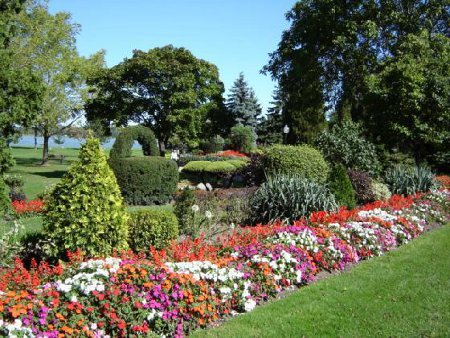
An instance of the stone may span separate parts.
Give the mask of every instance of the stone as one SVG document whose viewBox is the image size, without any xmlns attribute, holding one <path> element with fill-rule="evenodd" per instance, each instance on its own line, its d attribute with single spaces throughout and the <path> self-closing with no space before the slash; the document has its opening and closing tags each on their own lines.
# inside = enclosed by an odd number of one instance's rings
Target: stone
<svg viewBox="0 0 450 338">
<path fill-rule="evenodd" d="M 204 185 L 206 184 L 200 183 L 195 187 L 198 189 L 203 191 L 207 191 L 207 187 Z"/>
</svg>

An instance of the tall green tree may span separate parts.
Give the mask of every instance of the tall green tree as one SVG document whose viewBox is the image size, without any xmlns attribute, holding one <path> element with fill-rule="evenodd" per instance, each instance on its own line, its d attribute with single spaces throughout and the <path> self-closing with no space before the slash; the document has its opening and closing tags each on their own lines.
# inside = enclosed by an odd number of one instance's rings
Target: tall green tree
<svg viewBox="0 0 450 338">
<path fill-rule="evenodd" d="M 35 126 L 43 136 L 43 154 L 42 163 L 44 164 L 48 161 L 49 141 L 51 136 L 57 135 L 81 118 L 85 101 L 88 95 L 87 77 L 91 74 L 98 71 L 104 64 L 104 54 L 102 50 L 89 58 L 81 57 L 77 51 L 75 38 L 79 31 L 80 26 L 72 22 L 71 15 L 65 12 L 59 12 L 53 15 L 49 13 L 46 1 L 28 2 L 27 10 L 20 13 L 19 18 L 22 34 L 10 42 L 14 49 L 17 62 L 22 65 L 30 65 L 33 69 L 34 74 L 40 78 L 44 84 L 43 101 L 39 108 L 37 116 L 34 122 Z"/>
<path fill-rule="evenodd" d="M 4 0 L 0 2 L 0 160 L 0 172 L 2 173 L 8 169 L 14 163 L 7 147 L 8 141 L 19 133 L 18 126 L 29 126 L 31 122 L 35 117 L 38 106 L 41 100 L 41 83 L 38 78 L 34 74 L 31 65 L 19 65 L 15 57 L 14 48 L 12 41 L 18 37 L 21 33 L 19 22 L 19 14 L 24 10 L 23 1 L 15 0 Z"/>
<path fill-rule="evenodd" d="M 241 72 L 230 90 L 227 101 L 227 107 L 236 124 L 240 124 L 251 127 L 255 130 L 262 111 L 255 94 L 252 88 L 246 83 L 243 72 Z"/>
<path fill-rule="evenodd" d="M 92 78 L 90 83 L 96 86 L 97 90 L 93 98 L 86 106 L 88 119 L 102 121 L 107 124 L 112 121 L 118 125 L 125 125 L 131 121 L 142 124 L 152 129 L 159 140 L 160 150 L 164 151 L 171 138 L 176 139 L 185 144 L 195 146 L 204 135 L 230 125 L 224 112 L 222 94 L 225 88 L 219 78 L 219 73 L 216 66 L 206 61 L 196 58 L 191 52 L 184 48 L 176 48 L 170 45 L 160 48 L 154 48 L 147 52 L 135 50 L 132 57 Z"/>
<path fill-rule="evenodd" d="M 283 110 L 283 100 L 279 88 L 274 90 L 273 99 L 270 103 L 271 106 L 267 109 L 267 113 L 265 117 L 261 118 L 256 129 L 256 131 L 258 138 L 258 142 L 265 144 L 274 144 L 283 142 L 283 118 L 282 114 Z"/>
</svg>

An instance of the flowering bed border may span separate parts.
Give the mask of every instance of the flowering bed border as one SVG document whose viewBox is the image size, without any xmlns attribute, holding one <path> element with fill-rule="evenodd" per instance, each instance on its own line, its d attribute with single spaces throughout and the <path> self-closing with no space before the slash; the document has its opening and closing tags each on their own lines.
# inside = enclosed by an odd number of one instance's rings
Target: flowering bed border
<svg viewBox="0 0 450 338">
<path fill-rule="evenodd" d="M 250 311 L 258 304 L 277 296 L 280 292 L 311 283 L 320 271 L 342 270 L 348 265 L 386 252 L 420 235 L 429 222 L 447 223 L 450 204 L 450 190 L 440 190 L 428 194 L 403 197 L 394 195 L 389 201 L 372 203 L 354 210 L 342 209 L 336 213 L 317 212 L 288 226 L 277 224 L 235 229 L 232 235 L 219 238 L 217 244 L 206 244 L 203 238 L 187 239 L 179 243 L 173 243 L 165 250 L 150 249 L 147 255 L 135 255 L 126 251 L 113 257 L 85 260 L 80 252 L 70 254 L 70 261 L 52 267 L 45 263 L 35 264 L 27 271 L 20 260 L 16 260 L 14 267 L 0 270 L 0 335 L 12 335 L 30 337 L 60 337 L 66 335 L 93 337 L 158 336 L 183 336 L 193 330 L 230 315 Z"/>
</svg>

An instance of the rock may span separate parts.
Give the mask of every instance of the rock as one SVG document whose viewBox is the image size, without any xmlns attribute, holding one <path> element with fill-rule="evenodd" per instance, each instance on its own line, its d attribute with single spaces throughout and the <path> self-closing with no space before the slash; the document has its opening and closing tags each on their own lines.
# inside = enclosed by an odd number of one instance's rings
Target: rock
<svg viewBox="0 0 450 338">
<path fill-rule="evenodd" d="M 204 185 L 206 184 L 200 183 L 195 187 L 198 189 L 203 191 L 207 191 L 207 187 Z"/>
<path fill-rule="evenodd" d="M 206 183 L 206 189 L 209 191 L 213 191 L 213 188 L 211 184 L 210 183 Z"/>
</svg>

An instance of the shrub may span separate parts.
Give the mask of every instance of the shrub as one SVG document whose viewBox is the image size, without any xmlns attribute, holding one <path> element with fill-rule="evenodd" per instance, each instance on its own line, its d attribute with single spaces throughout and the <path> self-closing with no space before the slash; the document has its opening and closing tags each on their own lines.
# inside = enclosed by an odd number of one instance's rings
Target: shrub
<svg viewBox="0 0 450 338">
<path fill-rule="evenodd" d="M 407 195 L 416 193 L 429 191 L 437 186 L 432 172 L 430 168 L 424 165 L 412 167 L 401 165 L 397 165 L 387 170 L 385 174 L 384 180 L 389 187 L 391 192 L 395 194 L 400 194 Z"/>
<path fill-rule="evenodd" d="M 256 145 L 256 135 L 254 131 L 251 127 L 241 125 L 237 125 L 232 127 L 230 133 L 228 141 L 230 148 L 239 152 L 248 153 L 250 152 L 252 148 Z"/>
<path fill-rule="evenodd" d="M 225 141 L 221 136 L 217 135 L 208 140 L 201 143 L 201 149 L 206 153 L 216 153 L 223 150 L 225 143 Z"/>
<path fill-rule="evenodd" d="M 192 235 L 192 227 L 194 215 L 193 213 L 192 206 L 196 204 L 196 199 L 195 195 L 193 191 L 187 187 L 181 193 L 176 199 L 175 202 L 174 212 L 178 220 L 179 226 L 180 234 L 187 235 Z"/>
<path fill-rule="evenodd" d="M 5 215 L 11 211 L 11 207 L 10 206 L 11 202 L 8 196 L 7 189 L 7 188 L 4 181 L 2 177 L 0 175 L 0 219 L 4 217 Z"/>
<path fill-rule="evenodd" d="M 245 167 L 239 170 L 238 174 L 242 176 L 245 181 L 245 184 L 250 187 L 256 186 L 260 186 L 266 179 L 264 168 L 263 159 L 263 155 L 254 153 L 250 155 L 250 160 Z"/>
<path fill-rule="evenodd" d="M 178 234 L 178 220 L 174 213 L 164 210 L 142 210 L 130 213 L 129 230 L 129 246 L 136 252 L 148 250 L 151 245 L 158 249 L 162 249 L 169 245 L 170 241 L 177 238 Z"/>
<path fill-rule="evenodd" d="M 334 125 L 330 130 L 322 132 L 314 141 L 315 146 L 321 151 L 328 162 L 333 163 L 341 163 L 347 168 L 351 168 L 360 171 L 368 172 L 373 175 L 379 174 L 381 167 L 377 155 L 375 146 L 370 142 L 364 138 L 361 126 L 350 121 L 344 121 L 343 123 Z"/>
<path fill-rule="evenodd" d="M 79 248 L 89 256 L 110 255 L 113 251 L 127 248 L 127 225 L 128 217 L 123 206 L 119 188 L 116 179 L 107 162 L 106 157 L 100 147 L 99 139 L 89 139 L 81 148 L 78 161 L 72 165 L 48 198 L 44 220 L 44 232 L 49 240 L 55 243 L 55 247 L 49 249 L 50 254 L 57 256 L 65 254 L 67 250 L 74 251 Z"/>
<path fill-rule="evenodd" d="M 15 189 L 22 188 L 24 184 L 24 180 L 23 180 L 22 176 L 18 175 L 5 175 L 4 177 L 4 181 L 7 186 L 11 189 Z"/>
<path fill-rule="evenodd" d="M 267 182 L 263 183 L 250 200 L 250 205 L 253 222 L 270 223 L 278 219 L 287 222 L 291 222 L 308 215 L 312 212 L 322 210 L 327 211 L 332 210 L 336 210 L 338 206 L 334 196 L 327 187 L 323 185 L 305 178 L 299 175 L 276 175 L 268 178 Z"/>
<path fill-rule="evenodd" d="M 142 147 L 143 153 L 146 156 L 159 156 L 159 151 L 157 145 L 155 136 L 152 130 L 148 128 L 141 126 L 133 126 L 124 128 L 118 135 L 112 148 L 110 154 L 110 159 L 126 158 L 131 156 L 132 152 L 132 147 L 135 140 L 137 140 Z"/>
<path fill-rule="evenodd" d="M 128 204 L 139 205 L 164 204 L 171 200 L 173 194 L 176 190 L 179 176 L 177 164 L 173 161 L 160 157 L 152 156 L 150 157 L 134 157 L 115 159 L 110 159 L 110 164 L 117 178 L 123 197 Z"/>
<path fill-rule="evenodd" d="M 354 208 L 356 204 L 355 193 L 352 184 L 345 168 L 342 164 L 337 164 L 339 165 L 334 166 L 331 172 L 330 177 L 330 189 L 336 198 L 339 205 L 345 206 L 350 209 Z"/>
<path fill-rule="evenodd" d="M 356 199 L 358 203 L 362 204 L 370 202 L 374 200 L 374 196 L 372 190 L 372 180 L 368 173 L 366 172 L 355 170 L 349 170 L 348 173 L 350 179 L 354 190 L 356 195 Z"/>
<path fill-rule="evenodd" d="M 391 196 L 391 192 L 389 191 L 389 187 L 385 184 L 374 180 L 371 187 L 373 196 L 375 200 L 379 200 L 383 201 L 388 200 Z"/>
<path fill-rule="evenodd" d="M 296 146 L 284 145 L 274 145 L 265 149 L 263 162 L 269 174 L 280 173 L 286 173 L 298 174 L 307 178 L 324 184 L 327 180 L 329 172 L 329 167 L 322 155 L 319 151 L 312 147 L 307 145 Z"/>
</svg>

